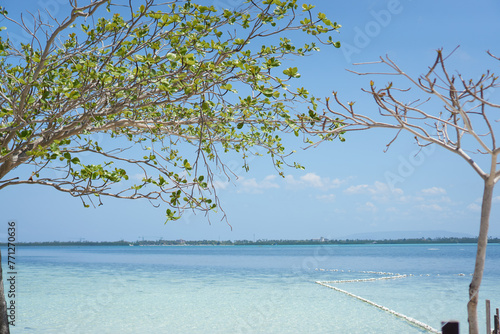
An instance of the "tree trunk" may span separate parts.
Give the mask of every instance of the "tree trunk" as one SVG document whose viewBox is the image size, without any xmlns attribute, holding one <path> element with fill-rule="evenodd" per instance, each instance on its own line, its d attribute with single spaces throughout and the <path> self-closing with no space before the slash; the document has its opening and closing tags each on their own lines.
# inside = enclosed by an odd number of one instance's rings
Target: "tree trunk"
<svg viewBox="0 0 500 334">
<path fill-rule="evenodd" d="M 1 250 L 0 253 L 0 334 L 10 334 L 7 313 L 7 306 L 4 291 L 3 276 L 1 264 Z"/>
<path fill-rule="evenodd" d="M 478 295 L 484 271 L 488 235 L 489 221 L 491 209 L 494 184 L 494 176 L 490 176 L 485 181 L 481 210 L 480 230 L 477 245 L 476 259 L 473 277 L 469 289 L 469 301 L 467 305 L 469 328 L 469 334 L 479 334 L 479 325 L 477 313 Z"/>
</svg>

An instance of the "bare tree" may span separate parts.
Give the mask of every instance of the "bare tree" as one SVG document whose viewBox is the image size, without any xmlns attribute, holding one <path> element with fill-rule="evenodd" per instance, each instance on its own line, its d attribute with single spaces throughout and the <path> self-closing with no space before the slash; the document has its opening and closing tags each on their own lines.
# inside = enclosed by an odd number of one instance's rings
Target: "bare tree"
<svg viewBox="0 0 500 334">
<path fill-rule="evenodd" d="M 214 169 L 229 178 L 232 173 L 225 165 L 219 152 L 239 152 L 245 169 L 252 147 L 260 147 L 272 157 L 275 166 L 279 168 L 287 155 L 278 134 L 298 129 L 290 111 L 295 102 L 316 104 L 305 88 L 292 90 L 287 82 L 300 76 L 296 67 L 284 68 L 283 61 L 289 57 L 303 56 L 317 50 L 318 36 L 341 28 L 321 13 L 313 13 L 314 6 L 298 5 L 295 0 L 275 1 L 249 1 L 244 9 L 222 10 L 181 0 L 164 2 L 142 0 L 137 7 L 127 0 L 68 1 L 70 12 L 62 21 L 52 16 L 51 22 L 44 22 L 41 13 L 25 14 L 19 19 L 10 18 L 5 8 L 0 7 L 0 15 L 7 29 L 0 34 L 0 189 L 21 184 L 46 186 L 80 198 L 85 206 L 100 204 L 103 196 L 127 199 L 144 199 L 167 204 L 166 220 L 177 220 L 184 210 L 210 211 L 219 205 L 213 184 Z M 23 29 L 30 41 L 14 44 L 9 38 L 9 28 Z M 289 37 L 305 33 L 311 40 L 301 46 L 294 45 Z M 138 173 L 142 175 L 139 182 L 128 177 Z M 330 38 L 323 43 L 340 47 Z"/>
<path fill-rule="evenodd" d="M 326 109 L 322 115 L 311 110 L 309 115 L 303 115 L 303 126 L 307 132 L 320 135 L 323 140 L 327 140 L 333 135 L 350 131 L 357 131 L 375 128 L 386 128 L 395 130 L 398 134 L 387 144 L 388 148 L 397 138 L 401 131 L 411 132 L 420 148 L 434 143 L 463 158 L 484 181 L 477 251 L 473 276 L 469 289 L 468 315 L 469 333 L 478 334 L 478 322 L 477 315 L 478 295 L 483 275 L 488 237 L 489 222 L 494 186 L 500 178 L 500 172 L 498 168 L 500 149 L 496 140 L 499 129 L 498 125 L 500 106 L 489 99 L 490 95 L 498 86 L 497 77 L 488 71 L 476 80 L 466 80 L 460 75 L 451 75 L 445 64 L 446 57 L 443 56 L 442 50 L 438 50 L 436 60 L 426 73 L 415 79 L 406 73 L 392 60 L 387 56 L 376 62 L 355 65 L 380 64 L 389 68 L 389 72 L 353 72 L 359 75 L 392 75 L 403 79 L 409 83 L 409 88 L 395 87 L 391 81 L 386 87 L 377 89 L 373 81 L 370 81 L 370 88 L 363 91 L 371 95 L 378 107 L 380 119 L 364 113 L 355 112 L 354 102 L 343 103 L 338 97 L 337 92 L 333 93 L 334 103 L 328 98 L 326 102 Z M 425 97 L 421 99 L 412 99 L 406 103 L 402 97 L 420 93 Z M 436 108 L 436 101 L 440 104 L 442 108 Z M 412 88 L 417 90 L 409 93 Z M 489 53 L 492 58 L 499 60 Z"/>
</svg>

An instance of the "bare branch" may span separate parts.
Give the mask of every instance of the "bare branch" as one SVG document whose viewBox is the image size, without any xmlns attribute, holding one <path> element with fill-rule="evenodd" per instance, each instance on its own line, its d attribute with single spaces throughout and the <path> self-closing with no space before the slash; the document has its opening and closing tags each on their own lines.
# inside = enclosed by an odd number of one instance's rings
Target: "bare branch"
<svg viewBox="0 0 500 334">
<path fill-rule="evenodd" d="M 494 129 L 489 118 L 492 113 L 489 109 L 499 109 L 500 106 L 489 101 L 485 97 L 488 89 L 494 89 L 496 77 L 488 73 L 475 82 L 464 80 L 459 74 L 457 83 L 455 77 L 450 75 L 444 61 L 450 56 L 443 57 L 442 50 L 438 50 L 435 61 L 429 68 L 427 72 L 416 80 L 409 76 L 391 59 L 387 56 L 376 62 L 357 64 L 358 65 L 383 65 L 389 68 L 390 72 L 367 72 L 349 71 L 358 75 L 395 75 L 405 79 L 418 91 L 431 96 L 423 99 L 415 99 L 411 102 L 404 102 L 399 95 L 410 93 L 409 88 L 399 88 L 390 83 L 385 88 L 377 89 L 374 83 L 370 81 L 370 89 L 363 89 L 364 92 L 370 94 L 378 107 L 380 116 L 388 118 L 395 122 L 382 122 L 373 118 L 354 112 L 354 102 L 346 104 L 339 100 L 336 93 L 333 94 L 336 103 L 340 110 L 335 109 L 327 98 L 325 106 L 327 111 L 315 120 L 306 117 L 302 124 L 304 130 L 311 134 L 322 135 L 329 135 L 372 128 L 387 128 L 398 130 L 396 135 L 387 145 L 388 149 L 403 129 L 414 136 L 419 146 L 434 144 L 438 145 L 460 156 L 485 180 L 492 175 L 497 175 L 496 169 L 491 166 L 482 167 L 465 151 L 473 151 L 490 155 L 496 164 L 496 158 L 500 153 L 497 147 Z M 426 104 L 437 99 L 442 103 L 442 111 L 432 110 L 436 107 L 431 107 L 429 112 L 423 110 Z M 465 137 L 473 138 L 479 147 L 474 149 L 470 140 L 464 141 Z M 475 125 L 477 130 L 473 125 L 473 117 L 479 117 L 483 121 Z M 491 140 L 491 147 L 484 140 L 485 136 Z M 455 84 L 458 83 L 463 87 L 459 88 Z M 477 129 L 484 127 L 484 132 Z M 321 123 L 321 130 L 317 127 Z M 425 101 L 417 104 L 419 100 Z"/>
</svg>

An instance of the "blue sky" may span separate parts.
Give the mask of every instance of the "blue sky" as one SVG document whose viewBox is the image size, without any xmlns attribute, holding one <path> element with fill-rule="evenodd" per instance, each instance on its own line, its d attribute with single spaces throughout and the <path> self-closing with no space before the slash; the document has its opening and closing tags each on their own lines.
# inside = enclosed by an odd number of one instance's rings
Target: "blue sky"
<svg viewBox="0 0 500 334">
<path fill-rule="evenodd" d="M 0 192 L 1 217 L 6 230 L 9 219 L 17 221 L 19 241 L 86 240 L 116 240 L 159 239 L 273 239 L 342 238 L 351 234 L 365 232 L 439 230 L 477 235 L 482 181 L 463 160 L 439 148 L 428 148 L 416 155 L 417 147 L 410 136 L 402 134 L 385 154 L 385 146 L 395 134 L 388 130 L 370 130 L 346 135 L 346 141 L 325 143 L 316 148 L 302 150 L 304 144 L 293 138 L 284 138 L 288 148 L 298 150 L 292 160 L 305 164 L 305 171 L 285 169 L 286 179 L 280 178 L 267 157 L 256 158 L 251 163 L 251 169 L 248 173 L 241 171 L 241 161 L 229 153 L 225 159 L 239 177 L 228 182 L 220 176 L 215 184 L 232 230 L 217 214 L 211 215 L 211 225 L 203 214 L 187 214 L 181 220 L 164 224 L 165 207 L 155 208 L 146 201 L 127 201 L 105 198 L 103 207 L 85 209 L 79 200 L 53 190 L 36 186 L 9 187 Z M 314 56 L 294 61 L 302 76 L 299 83 L 319 97 L 329 96 L 334 89 L 344 101 L 355 100 L 358 110 L 370 114 L 378 113 L 376 107 L 359 88 L 368 87 L 371 79 L 382 85 L 389 80 L 384 77 L 359 77 L 345 70 L 355 68 L 351 63 L 373 61 L 387 54 L 409 74 L 417 75 L 424 72 L 434 59 L 436 49 L 441 48 L 448 52 L 461 45 L 449 60 L 449 67 L 462 73 L 465 77 L 476 78 L 489 68 L 497 72 L 498 65 L 485 54 L 486 49 L 500 56 L 500 4 L 495 1 L 368 1 L 320 1 L 312 2 L 333 21 L 340 23 L 343 27 L 337 36 L 343 45 L 342 49 L 324 48 Z M 67 9 L 66 0 L 33 1 L 28 6 L 33 11 L 47 7 L 57 16 L 62 16 Z M 500 191 L 496 191 L 494 200 L 490 236 L 500 236 Z M 238 0 L 215 0 L 214 5 L 232 7 L 238 4 Z M 14 1 L 8 1 L 10 15 L 14 16 L 22 10 Z"/>
</svg>

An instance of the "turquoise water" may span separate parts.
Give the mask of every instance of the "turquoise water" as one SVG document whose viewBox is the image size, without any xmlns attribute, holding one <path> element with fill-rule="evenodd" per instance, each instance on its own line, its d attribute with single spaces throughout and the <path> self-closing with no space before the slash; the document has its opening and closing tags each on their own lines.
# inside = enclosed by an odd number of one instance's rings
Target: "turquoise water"
<svg viewBox="0 0 500 334">
<path fill-rule="evenodd" d="M 26 247 L 17 249 L 16 326 L 10 330 L 14 333 L 425 333 L 427 332 L 381 310 L 346 295 L 319 285 L 314 281 L 349 280 L 388 276 L 388 273 L 409 275 L 404 278 L 363 282 L 339 283 L 334 285 L 439 329 L 441 321 L 453 319 L 461 321 L 461 332 L 466 332 L 466 307 L 468 288 L 474 263 L 475 245 L 437 245 L 422 245 L 259 246 L 103 247 Z M 480 296 L 480 320 L 484 319 L 484 299 L 491 299 L 492 307 L 500 307 L 500 245 L 491 244 L 488 250 L 487 266 Z M 386 272 L 378 275 L 367 271 Z"/>
</svg>

